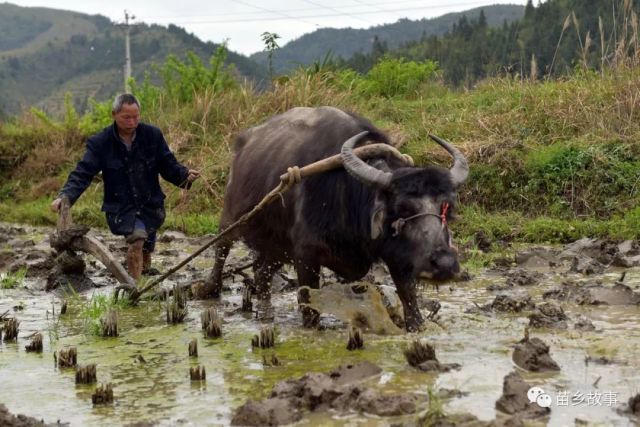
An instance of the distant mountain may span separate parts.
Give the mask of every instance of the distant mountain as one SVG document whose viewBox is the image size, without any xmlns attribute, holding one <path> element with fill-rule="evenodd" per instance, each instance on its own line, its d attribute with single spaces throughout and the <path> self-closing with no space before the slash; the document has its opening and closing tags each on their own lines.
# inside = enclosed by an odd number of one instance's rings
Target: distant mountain
<svg viewBox="0 0 640 427">
<path fill-rule="evenodd" d="M 0 3 L 0 112 L 14 114 L 29 106 L 35 105 L 53 113 L 60 110 L 65 92 L 72 92 L 77 106 L 82 107 L 89 96 L 102 100 L 109 98 L 123 87 L 124 35 L 123 30 L 106 17 L 46 8 L 26 8 L 7 3 Z M 155 25 L 138 24 L 131 28 L 131 50 L 134 77 L 141 82 L 145 72 L 151 70 L 153 64 L 164 63 L 166 56 L 173 53 L 180 57 L 191 49 L 207 62 L 219 46 L 212 43 L 206 43 L 176 26 L 171 25 L 167 28 Z M 242 76 L 258 80 L 265 79 L 266 69 L 244 56 L 229 51 L 227 63 L 233 63 Z"/>
<path fill-rule="evenodd" d="M 40 7 L 27 8 L 0 2 L 0 115 L 15 114 L 33 105 L 52 113 L 61 112 L 65 93 L 72 93 L 76 107 L 83 109 L 89 96 L 101 101 L 110 98 L 123 87 L 124 34 L 121 28 L 106 17 Z M 483 9 L 489 26 L 497 26 L 520 19 L 524 13 L 524 7 L 513 5 L 495 5 L 447 15 L 432 19 L 413 20 L 403 19 L 394 23 L 361 30 L 347 29 L 321 29 L 305 35 L 283 46 L 274 53 L 273 60 L 275 71 L 283 73 L 302 64 L 309 64 L 324 58 L 330 50 L 335 57 L 350 58 L 354 53 L 370 53 L 374 37 L 392 49 L 428 36 L 445 34 L 463 15 L 474 20 Z M 188 51 L 193 51 L 206 61 L 215 53 L 218 45 L 203 41 L 172 24 L 167 28 L 156 25 L 137 24 L 131 28 L 131 43 L 133 75 L 139 82 L 156 65 L 164 63 L 167 55 L 172 54 L 182 57 Z M 266 53 L 262 52 L 248 57 L 230 51 L 226 62 L 234 65 L 240 75 L 260 83 L 267 79 Z"/>
<path fill-rule="evenodd" d="M 272 58 L 274 70 L 279 73 L 283 73 L 302 64 L 310 64 L 318 60 L 322 60 L 330 51 L 335 58 L 340 57 L 347 59 L 356 53 L 370 53 L 375 36 L 381 42 L 386 43 L 389 49 L 394 49 L 405 43 L 418 40 L 424 37 L 435 35 L 442 35 L 451 30 L 453 26 L 463 15 L 470 19 L 477 19 L 483 9 L 488 26 L 498 26 L 518 20 L 523 17 L 525 8 L 520 5 L 492 5 L 457 13 L 450 13 L 437 18 L 416 20 L 402 19 L 395 23 L 378 26 L 367 29 L 333 29 L 327 28 L 316 30 L 286 44 L 275 51 Z M 252 60 L 262 64 L 267 64 L 267 52 L 260 52 L 249 56 Z"/>
</svg>

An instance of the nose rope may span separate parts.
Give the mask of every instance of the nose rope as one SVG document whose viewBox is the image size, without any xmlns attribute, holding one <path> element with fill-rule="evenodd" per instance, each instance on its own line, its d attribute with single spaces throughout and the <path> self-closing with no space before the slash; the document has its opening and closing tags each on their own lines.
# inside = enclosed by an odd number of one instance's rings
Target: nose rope
<svg viewBox="0 0 640 427">
<path fill-rule="evenodd" d="M 394 231 L 392 235 L 394 237 L 398 236 L 407 222 L 413 219 L 424 216 L 432 216 L 436 217 L 440 219 L 443 231 L 447 226 L 447 221 L 446 216 L 450 205 L 448 202 L 444 202 L 441 206 L 441 214 L 427 213 L 428 212 L 421 213 L 408 217 L 404 218 L 400 218 L 393 222 L 391 225 Z"/>
<path fill-rule="evenodd" d="M 448 210 L 450 206 L 448 202 L 445 202 L 442 204 L 440 217 L 442 226 L 443 228 L 447 226 L 447 221 L 446 217 Z"/>
</svg>

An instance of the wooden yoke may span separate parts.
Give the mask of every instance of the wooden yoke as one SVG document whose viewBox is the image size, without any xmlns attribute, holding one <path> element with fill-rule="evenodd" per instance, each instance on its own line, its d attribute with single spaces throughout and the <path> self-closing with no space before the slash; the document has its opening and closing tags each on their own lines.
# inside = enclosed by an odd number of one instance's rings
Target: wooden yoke
<svg viewBox="0 0 640 427">
<path fill-rule="evenodd" d="M 414 161 L 410 156 L 401 153 L 394 147 L 390 145 L 381 143 L 376 143 L 358 147 L 353 150 L 354 155 L 363 160 L 389 155 L 407 164 L 407 166 L 414 166 Z M 299 168 L 299 177 L 300 179 L 342 167 L 342 161 L 340 153 L 330 157 L 320 160 L 308 165 Z M 281 181 L 286 182 L 289 180 L 289 174 L 285 173 L 280 176 Z"/>
<path fill-rule="evenodd" d="M 63 197 L 61 201 L 56 234 L 51 237 L 51 246 L 59 251 L 66 250 L 78 250 L 92 255 L 100 261 L 114 276 L 125 288 L 130 288 L 132 291 L 136 289 L 136 282 L 126 271 L 105 246 L 93 236 L 86 234 L 90 228 L 83 226 L 77 226 L 72 224 L 70 203 L 67 197 Z"/>
</svg>

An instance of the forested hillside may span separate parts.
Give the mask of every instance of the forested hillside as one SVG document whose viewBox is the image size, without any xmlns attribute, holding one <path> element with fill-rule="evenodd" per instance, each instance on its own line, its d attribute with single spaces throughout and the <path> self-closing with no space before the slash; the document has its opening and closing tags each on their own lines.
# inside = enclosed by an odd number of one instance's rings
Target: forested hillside
<svg viewBox="0 0 640 427">
<path fill-rule="evenodd" d="M 463 12 L 446 14 L 437 18 L 416 20 L 402 19 L 394 23 L 363 29 L 357 29 L 347 28 L 343 29 L 325 28 L 306 34 L 297 39 L 282 46 L 275 52 L 272 59 L 274 70 L 279 73 L 287 72 L 301 65 L 306 65 L 317 61 L 321 61 L 330 53 L 334 59 L 340 58 L 349 59 L 355 54 L 369 54 L 375 47 L 375 40 L 390 49 L 395 49 L 405 43 L 434 35 L 440 36 L 451 30 L 452 26 L 462 17 L 471 20 L 476 19 L 483 10 L 488 26 L 500 26 L 505 22 L 510 23 L 518 20 L 523 17 L 524 7 L 517 5 L 494 5 L 481 8 L 476 8 Z M 267 64 L 267 55 L 264 51 L 253 55 L 250 58 L 262 64 Z"/>
<path fill-rule="evenodd" d="M 637 16 L 640 6 L 630 1 L 595 0 L 591 1 L 571 0 L 549 0 L 541 3 L 536 7 L 528 0 L 523 19 L 492 28 L 486 13 L 474 19 L 463 15 L 454 25 L 447 35 L 424 37 L 420 40 L 407 43 L 399 49 L 377 49 L 367 55 L 357 55 L 342 65 L 366 72 L 383 54 L 417 61 L 436 60 L 446 81 L 455 85 L 470 84 L 490 75 L 503 74 L 540 77 L 550 74 L 557 76 L 571 73 L 576 67 L 582 69 L 601 69 L 602 65 L 627 52 L 631 52 L 638 43 Z M 619 42 L 622 38 L 629 41 L 623 46 Z M 624 34 L 618 33 L 616 29 L 624 28 Z"/>
<path fill-rule="evenodd" d="M 0 6 L 0 112 L 12 115 L 32 105 L 57 114 L 63 106 L 64 95 L 68 92 L 72 94 L 75 106 L 84 111 L 88 98 L 105 99 L 123 87 L 124 31 L 105 17 L 98 15 L 92 16 L 73 12 L 43 8 L 25 8 L 2 2 Z M 131 44 L 133 68 L 133 76 L 141 82 L 146 72 L 153 73 L 155 64 L 163 64 L 168 54 L 173 54 L 183 58 L 187 51 L 193 51 L 206 63 L 215 53 L 218 45 L 203 42 L 181 28 L 171 25 L 167 28 L 155 25 L 137 24 L 131 28 Z M 238 76 L 262 81 L 266 75 L 264 68 L 243 56 L 228 51 L 226 63 L 235 65 Z"/>
</svg>

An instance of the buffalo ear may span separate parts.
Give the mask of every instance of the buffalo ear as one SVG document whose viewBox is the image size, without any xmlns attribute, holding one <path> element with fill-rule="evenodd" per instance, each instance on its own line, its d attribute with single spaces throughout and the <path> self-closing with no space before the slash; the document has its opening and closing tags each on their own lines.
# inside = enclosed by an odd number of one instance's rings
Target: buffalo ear
<svg viewBox="0 0 640 427">
<path fill-rule="evenodd" d="M 374 240 L 381 236 L 384 228 L 385 214 L 386 207 L 384 203 L 380 201 L 376 200 L 373 209 L 371 219 L 371 238 Z"/>
</svg>

